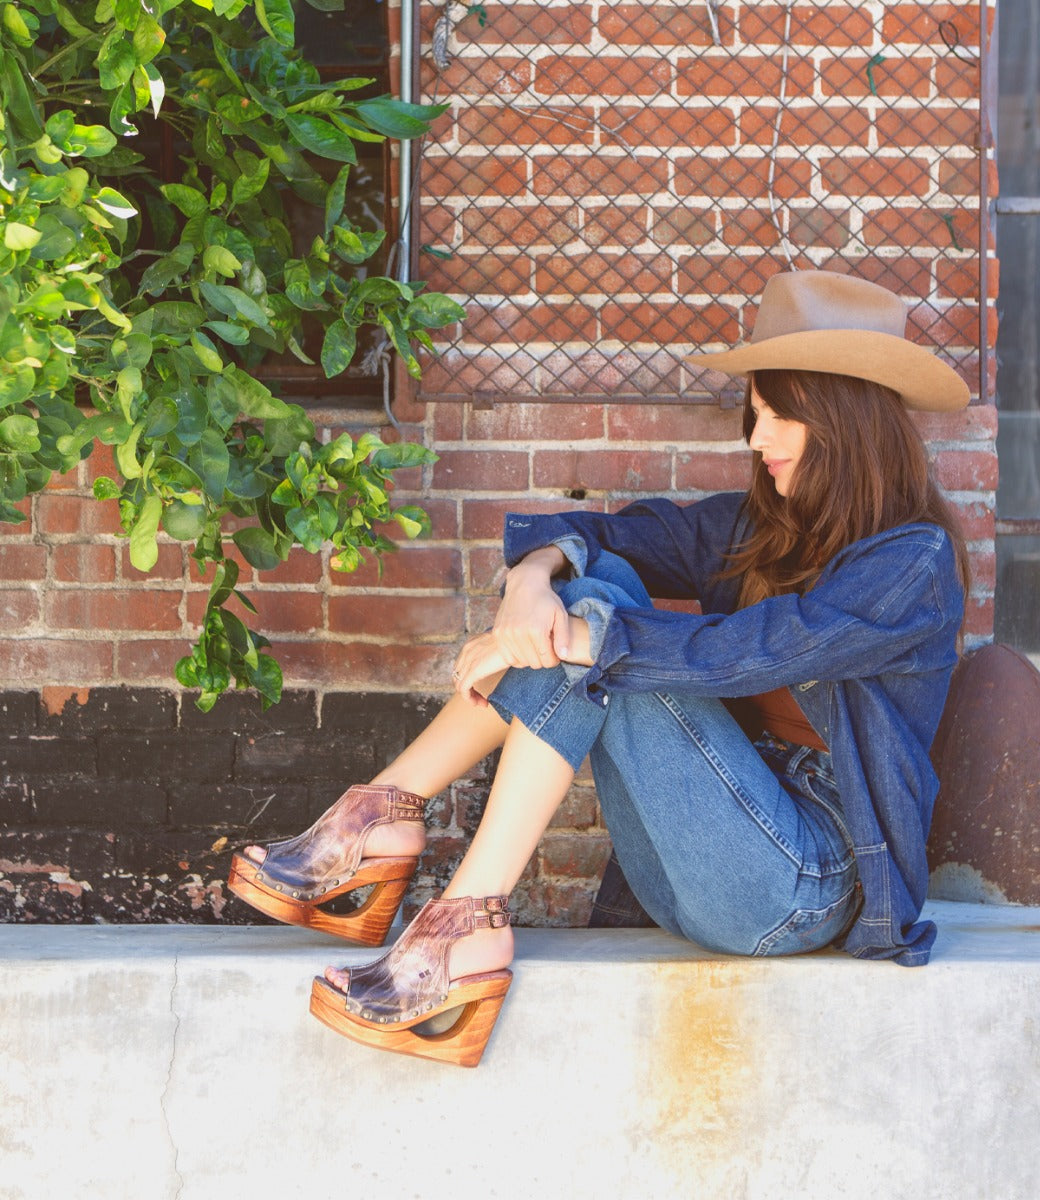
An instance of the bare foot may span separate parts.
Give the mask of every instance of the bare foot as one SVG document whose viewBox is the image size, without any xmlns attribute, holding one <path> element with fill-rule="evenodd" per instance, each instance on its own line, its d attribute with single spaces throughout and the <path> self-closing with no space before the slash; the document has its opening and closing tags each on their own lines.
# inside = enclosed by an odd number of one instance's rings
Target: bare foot
<svg viewBox="0 0 1040 1200">
<path fill-rule="evenodd" d="M 514 954 L 513 930 L 510 926 L 490 929 L 479 929 L 455 942 L 451 949 L 449 959 L 449 977 L 452 982 L 470 975 L 504 969 L 511 964 Z M 339 968 L 327 967 L 324 973 L 325 979 L 340 991 L 346 992 L 349 986 L 350 968 Z"/>
</svg>

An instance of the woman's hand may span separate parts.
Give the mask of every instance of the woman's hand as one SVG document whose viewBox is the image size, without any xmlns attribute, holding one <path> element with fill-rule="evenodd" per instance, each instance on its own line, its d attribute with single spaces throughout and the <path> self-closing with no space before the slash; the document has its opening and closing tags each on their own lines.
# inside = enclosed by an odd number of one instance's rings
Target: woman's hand
<svg viewBox="0 0 1040 1200">
<path fill-rule="evenodd" d="M 568 613 L 551 586 L 552 575 L 566 562 L 562 553 L 553 546 L 531 553 L 507 574 L 503 597 L 496 616 L 492 631 L 509 667 L 547 668 L 557 665 L 567 652 Z"/>
</svg>

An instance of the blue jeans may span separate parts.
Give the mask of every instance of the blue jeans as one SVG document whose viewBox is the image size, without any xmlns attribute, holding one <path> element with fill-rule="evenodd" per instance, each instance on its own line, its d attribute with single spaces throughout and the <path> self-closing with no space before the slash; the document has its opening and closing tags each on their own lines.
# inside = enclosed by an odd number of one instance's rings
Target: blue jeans
<svg viewBox="0 0 1040 1200">
<path fill-rule="evenodd" d="M 581 696 L 564 667 L 509 670 L 490 698 L 505 720 L 514 716 L 577 769 L 589 755 L 603 815 L 624 875 L 645 911 L 659 926 L 713 950 L 744 955 L 781 955 L 820 949 L 839 938 L 853 923 L 860 900 L 857 869 L 828 754 L 766 735 L 752 743 L 720 700 L 682 693 L 608 693 L 604 707 Z M 600 554 L 593 573 L 555 585 L 566 607 L 589 595 L 618 606 L 650 607 L 651 600 L 632 568 L 616 556 Z"/>
</svg>

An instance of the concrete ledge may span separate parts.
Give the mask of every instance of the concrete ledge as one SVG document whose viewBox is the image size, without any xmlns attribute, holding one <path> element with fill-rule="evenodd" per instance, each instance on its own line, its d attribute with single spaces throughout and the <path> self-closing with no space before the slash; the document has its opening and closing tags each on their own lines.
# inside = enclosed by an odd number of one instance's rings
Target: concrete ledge
<svg viewBox="0 0 1040 1200">
<path fill-rule="evenodd" d="M 941 926 L 936 955 L 924 970 L 862 963 L 831 953 L 778 961 L 712 956 L 658 931 L 519 930 L 515 983 L 481 1066 L 475 1072 L 367 1050 L 335 1036 L 306 1013 L 310 979 L 325 963 L 363 962 L 374 955 L 296 929 L 186 926 L 0 926 L 0 1094 L 0 1192 L 6 1200 L 40 1200 L 70 1193 L 84 1200 L 234 1200 L 244 1196 L 289 1200 L 339 1195 L 459 1200 L 639 1200 L 869 1197 L 873 1200 L 1036 1200 L 1040 1185 L 1040 910 L 934 902 L 927 911 Z"/>
</svg>

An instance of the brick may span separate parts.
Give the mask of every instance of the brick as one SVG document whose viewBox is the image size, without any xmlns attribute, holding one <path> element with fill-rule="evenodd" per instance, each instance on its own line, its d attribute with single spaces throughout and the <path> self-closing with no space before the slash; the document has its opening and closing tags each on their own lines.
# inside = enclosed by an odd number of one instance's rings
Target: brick
<svg viewBox="0 0 1040 1200">
<path fill-rule="evenodd" d="M 463 246 L 478 245 L 493 251 L 523 249 L 533 245 L 563 246 L 580 236 L 584 214 L 575 205 L 564 209 L 518 203 L 465 208 L 461 216 Z"/>
<path fill-rule="evenodd" d="M 925 441 L 991 440 L 996 437 L 998 424 L 996 406 L 991 405 L 973 405 L 964 410 L 950 414 L 915 412 L 911 414 L 915 424 Z"/>
<path fill-rule="evenodd" d="M 476 348 L 463 354 L 455 350 L 445 354 L 424 368 L 423 386 L 425 394 L 436 397 L 444 396 L 469 398 L 474 392 L 482 392 L 493 400 L 499 396 L 530 395 L 532 390 L 532 380 L 536 379 L 541 364 L 533 354 L 520 350 L 499 351 L 496 347 L 485 351 Z"/>
<path fill-rule="evenodd" d="M 40 613 L 39 593 L 37 589 L 0 587 L 0 632 L 19 633 L 38 622 Z"/>
<path fill-rule="evenodd" d="M 721 219 L 720 215 L 710 210 L 700 211 L 686 204 L 675 207 L 655 209 L 651 234 L 653 242 L 662 248 L 678 244 L 693 246 L 702 246 L 719 236 L 718 224 Z"/>
<path fill-rule="evenodd" d="M 923 302 L 910 307 L 906 334 L 913 340 L 930 342 L 940 346 L 974 346 L 978 344 L 979 331 L 977 310 L 968 305 L 953 305 L 943 308 Z"/>
<path fill-rule="evenodd" d="M 740 41 L 756 46 L 784 42 L 787 11 L 791 14 L 790 30 L 787 40 L 791 46 L 812 48 L 858 46 L 870 42 L 873 36 L 873 15 L 854 5 L 791 5 L 789 10 L 785 5 L 755 3 L 741 7 L 739 22 Z"/>
<path fill-rule="evenodd" d="M 775 219 L 766 206 L 724 210 L 721 215 L 723 240 L 727 245 L 735 247 L 774 247 L 780 242 L 779 221 L 783 218 L 779 214 Z"/>
<path fill-rule="evenodd" d="M 931 2 L 925 5 L 900 3 L 886 5 L 882 11 L 881 37 L 884 42 L 934 43 L 936 47 L 945 49 L 941 35 L 940 22 L 950 21 L 954 23 L 957 35 L 966 53 L 977 47 L 978 41 L 980 8 L 975 4 Z"/>
<path fill-rule="evenodd" d="M 443 158 L 428 155 L 424 160 L 422 186 L 425 195 L 432 198 L 452 196 L 476 196 L 491 195 L 499 198 L 518 195 L 527 189 L 529 166 L 526 156 L 482 153 Z"/>
<path fill-rule="evenodd" d="M 188 567 L 185 548 L 180 542 L 174 543 L 162 540 L 158 543 L 158 556 L 156 564 L 147 572 L 140 571 L 131 564 L 128 544 L 120 547 L 120 556 L 122 577 L 131 582 L 137 582 L 149 579 L 159 579 L 169 581 L 179 581 L 185 577 Z"/>
<path fill-rule="evenodd" d="M 549 7 L 542 4 L 510 3 L 485 6 L 487 17 L 486 24 L 481 25 L 473 12 L 456 26 L 461 38 L 469 37 L 485 46 L 545 45 L 583 43 L 587 41 L 592 31 L 591 5 L 587 3 L 569 3 L 564 6 Z"/>
<path fill-rule="evenodd" d="M 293 730 L 302 731 L 314 729 L 318 723 L 318 698 L 315 692 L 308 690 L 294 690 L 285 688 L 279 703 L 266 710 L 262 710 L 256 696 L 235 692 L 226 693 L 209 712 L 203 713 L 192 704 L 182 702 L 180 709 L 179 726 L 188 731 L 212 732 L 226 730 L 242 736 L 252 733 L 278 733 Z"/>
<path fill-rule="evenodd" d="M 732 342 L 737 340 L 739 329 L 733 310 L 722 304 L 710 304 L 693 307 L 684 302 L 665 304 L 642 302 L 631 304 L 617 304 L 612 302 L 605 305 L 601 314 L 602 336 L 609 340 L 619 340 L 629 345 L 645 342 L 659 345 L 713 342 L 717 341 Z"/>
<path fill-rule="evenodd" d="M 636 107 L 620 104 L 609 108 L 601 118 L 602 139 L 605 145 L 620 143 L 643 149 L 651 146 L 660 151 L 675 147 L 737 146 L 738 132 L 736 120 L 730 111 L 721 107 L 699 108 L 656 104 L 649 106 Z"/>
<path fill-rule="evenodd" d="M 899 205 L 864 214 L 862 238 L 868 246 L 898 245 L 902 247 L 927 246 L 945 249 L 952 247 L 955 240 L 962 249 L 971 250 L 977 249 L 977 221 L 974 216 L 958 211 L 945 211 L 940 207 Z"/>
<path fill-rule="evenodd" d="M 334 572 L 329 577 L 334 588 L 345 587 L 413 588 L 426 589 L 434 588 L 455 589 L 461 586 L 462 578 L 460 552 L 454 548 L 430 546 L 414 542 L 402 543 L 398 551 L 385 554 L 381 557 L 382 573 L 378 572 L 378 565 L 372 556 L 356 572 L 345 574 Z"/>
<path fill-rule="evenodd" d="M 567 442 L 602 437 L 604 432 L 604 410 L 596 406 L 581 404 L 547 403 L 506 404 L 489 410 L 470 410 L 467 420 L 467 438 L 472 441 L 485 440 L 514 444 L 525 444 L 541 441 Z"/>
<path fill-rule="evenodd" d="M 825 108 L 814 102 L 785 107 L 781 115 L 779 145 L 806 148 L 820 146 L 831 148 L 867 147 L 871 128 L 870 115 L 857 106 L 829 103 Z M 775 132 L 777 109 L 766 104 L 757 104 L 742 111 L 740 115 L 739 137 L 741 143 L 771 147 Z"/>
<path fill-rule="evenodd" d="M 463 153 L 475 143 L 492 151 L 504 146 L 511 148 L 541 145 L 591 145 L 597 133 L 596 114 L 592 107 L 554 103 L 551 107 L 502 107 L 496 104 L 475 104 L 460 111 L 458 120 L 459 140 Z"/>
<path fill-rule="evenodd" d="M 598 800 L 594 786 L 572 786 L 549 823 L 549 829 L 570 829 L 583 830 L 592 828 L 596 825 L 599 812 Z"/>
<path fill-rule="evenodd" d="M 705 13 L 693 7 L 677 7 L 661 4 L 631 4 L 621 3 L 602 7 L 599 15 L 598 28 L 600 33 L 611 45 L 620 46 L 631 45 L 668 47 L 710 46 L 714 44 L 711 25 Z M 734 36 L 732 15 L 727 6 L 720 6 L 718 10 L 719 24 L 724 43 L 732 43 Z"/>
<path fill-rule="evenodd" d="M 65 825 L 114 830 L 163 824 L 166 817 L 166 793 L 164 787 L 138 779 L 128 780 L 109 778 L 93 780 L 72 778 L 58 779 L 46 777 L 33 782 L 33 796 L 38 822 L 44 825 Z"/>
<path fill-rule="evenodd" d="M 737 96 L 746 99 L 777 96 L 784 80 L 780 56 L 755 52 L 744 52 L 728 56 L 708 53 L 694 58 L 679 58 L 677 65 L 677 95 L 684 96 L 726 98 Z M 792 56 L 788 63 L 786 93 L 788 97 L 811 92 L 814 76 L 813 63 Z"/>
<path fill-rule="evenodd" d="M 670 164 L 663 158 L 647 158 L 595 156 L 572 153 L 548 156 L 539 154 L 532 155 L 531 190 L 535 196 L 547 200 L 593 197 L 642 196 L 667 190 Z"/>
<path fill-rule="evenodd" d="M 996 555 L 991 551 L 984 551 L 976 550 L 971 553 L 972 590 L 977 593 L 992 594 L 996 586 Z"/>
<path fill-rule="evenodd" d="M 874 197 L 878 196 L 893 197 L 910 195 L 923 197 L 931 191 L 931 165 L 924 156 L 878 157 L 867 155 L 846 154 L 840 157 L 823 157 L 819 163 L 824 188 L 833 195 L 850 198 Z"/>
<path fill-rule="evenodd" d="M 790 209 L 788 237 L 795 246 L 814 247 L 825 246 L 831 248 L 840 249 L 848 244 L 851 237 L 848 213 L 832 212 L 822 208 L 816 208 L 809 211 Z"/>
<path fill-rule="evenodd" d="M 966 540 L 991 540 L 995 535 L 995 514 L 991 505 L 980 500 L 964 503 L 957 503 L 954 507 L 962 532 Z"/>
<path fill-rule="evenodd" d="M 966 634 L 991 638 L 993 633 L 994 613 L 994 602 L 992 598 L 981 599 L 975 598 L 969 598 L 966 608 L 965 620 L 963 628 Z"/>
<path fill-rule="evenodd" d="M 534 460 L 533 485 L 542 488 L 569 488 L 611 491 L 662 491 L 671 485 L 671 459 L 667 454 L 619 450 L 590 451 L 572 450 L 545 450 L 536 452 Z"/>
<path fill-rule="evenodd" d="M 769 193 L 770 160 L 764 155 L 750 156 L 738 153 L 721 159 L 698 156 L 687 158 L 676 156 L 674 192 L 679 196 L 726 198 L 734 194 L 749 199 L 768 197 Z M 806 160 L 781 154 L 776 159 L 772 192 L 777 199 L 807 198 L 810 194 L 811 168 Z"/>
<path fill-rule="evenodd" d="M 745 490 L 751 483 L 751 455 L 746 451 L 733 453 L 678 453 L 676 463 L 676 487 L 681 490 L 692 489 L 708 492 L 728 490 Z"/>
<path fill-rule="evenodd" d="M 110 583 L 116 579 L 116 556 L 118 548 L 111 545 L 92 543 L 65 543 L 52 545 L 50 553 L 54 581 L 71 583 Z"/>
<path fill-rule="evenodd" d="M 4 774 L 60 776 L 96 775 L 97 752 L 95 743 L 91 738 L 54 736 L 40 733 L 22 734 L 12 737 L 0 738 L 0 769 Z"/>
<path fill-rule="evenodd" d="M 690 442 L 738 440 L 742 437 L 740 412 L 736 408 L 725 410 L 706 405 L 612 405 L 606 410 L 608 435 L 614 441 L 635 441 L 679 444 Z"/>
<path fill-rule="evenodd" d="M 475 95 L 484 99 L 489 93 L 504 97 L 518 96 L 529 88 L 533 80 L 534 68 L 532 62 L 526 58 L 495 54 L 494 58 L 457 56 L 445 72 L 436 72 L 431 62 L 424 58 L 420 64 L 421 86 L 426 95 L 469 97 Z"/>
<path fill-rule="evenodd" d="M 456 655 L 456 645 L 395 643 L 391 644 L 350 642 L 348 643 L 311 641 L 283 643 L 277 649 L 284 676 L 290 686 L 340 686 L 350 683 L 363 689 L 381 687 L 447 691 L 450 681 L 450 671 Z"/>
<path fill-rule="evenodd" d="M 312 794 L 305 782 L 294 783 L 279 780 L 276 786 L 255 783 L 243 784 L 217 779 L 208 782 L 204 789 L 196 783 L 173 783 L 170 788 L 169 817 L 171 827 L 193 831 L 204 829 L 218 831 L 247 844 L 257 844 L 300 833 L 324 810 L 312 802 Z M 230 845 L 221 854 L 221 864 L 225 871 L 232 849 Z M 215 867 L 216 854 L 209 854 L 204 856 Z M 199 869 L 200 863 L 193 858 L 192 869 Z"/>
<path fill-rule="evenodd" d="M 585 878 L 597 877 L 602 873 L 610 854 L 610 839 L 604 834 L 598 836 L 589 832 L 573 834 L 553 832 L 543 838 L 538 854 L 539 862 L 543 871 L 549 874 Z"/>
<path fill-rule="evenodd" d="M 63 638 L 51 636 L 12 640 L 0 640 L 0 687 L 6 681 L 16 681 L 23 685 L 30 681 L 65 682 L 74 681 L 80 685 L 86 680 L 110 679 L 112 674 L 112 648 L 110 643 L 86 641 L 80 638 Z"/>
<path fill-rule="evenodd" d="M 46 577 L 48 552 L 46 546 L 2 542 L 0 546 L 0 579 L 5 582 L 24 581 L 40 581 Z"/>
<path fill-rule="evenodd" d="M 496 295 L 525 294 L 531 292 L 533 269 L 532 257 L 526 253 L 504 251 L 463 257 L 459 256 L 439 263 L 427 272 L 427 279 L 430 289 L 467 295 L 485 293 Z M 431 388 L 431 395 L 437 393 Z"/>
<path fill-rule="evenodd" d="M 635 54 L 623 57 L 600 52 L 594 56 L 574 54 L 553 55 L 547 54 L 539 58 L 535 66 L 535 89 L 539 94 L 601 97 L 640 95 L 653 96 L 669 88 L 674 81 L 675 67 L 668 60 L 661 57 Z"/>
<path fill-rule="evenodd" d="M 760 295 L 765 283 L 779 268 L 775 256 L 762 254 L 717 256 L 698 254 L 679 264 L 678 292 L 690 297 L 691 304 L 699 302 L 699 297 L 727 294 L 743 298 Z M 746 329 L 741 333 L 745 337 L 750 331 L 750 313 L 745 316 Z"/>
<path fill-rule="evenodd" d="M 937 482 L 946 490 L 965 491 L 994 490 L 998 481 L 997 458 L 995 453 L 976 450 L 967 451 L 953 450 L 939 450 L 933 460 L 933 468 Z"/>
<path fill-rule="evenodd" d="M 490 547 L 472 547 L 469 552 L 469 569 L 470 591 L 493 593 L 497 597 L 504 582 L 506 569 L 501 546 L 496 544 Z"/>
<path fill-rule="evenodd" d="M 978 302 L 980 298 L 979 260 L 973 258 L 969 261 L 958 261 L 947 259 L 941 259 L 935 263 L 937 293 L 938 297 Z M 994 289 L 994 295 L 999 291 L 999 280 Z"/>
<path fill-rule="evenodd" d="M 529 485 L 529 457 L 526 451 L 457 450 L 444 450 L 433 470 L 433 487 L 442 490 L 462 490 L 525 491 Z"/>
<path fill-rule="evenodd" d="M 596 204 L 595 198 L 590 196 L 581 211 L 583 223 L 580 230 L 581 243 L 590 248 L 617 248 L 634 249 L 647 240 L 652 215 L 649 206 L 642 202 L 633 202 L 627 199 L 610 201 L 603 204 Z"/>
<path fill-rule="evenodd" d="M 249 589 L 246 593 L 257 609 L 257 614 L 239 611 L 241 617 L 250 628 L 260 628 L 270 632 L 308 632 L 322 629 L 324 625 L 323 598 L 318 592 L 308 590 L 284 591 L 261 587 L 254 589 Z"/>
<path fill-rule="evenodd" d="M 939 190 L 953 197 L 969 197 L 973 199 L 978 196 L 980 189 L 980 181 L 979 164 L 977 158 L 954 159 L 950 156 L 939 161 Z M 990 195 L 997 195 L 995 170 L 987 179 Z M 988 172 L 991 164 L 987 164 Z"/>
<path fill-rule="evenodd" d="M 930 99 L 935 58 L 927 54 L 906 55 L 886 53 L 883 62 L 871 65 L 869 55 L 850 53 L 834 58 L 824 58 L 820 63 L 820 84 L 825 98 L 833 95 L 845 100 L 865 98 L 871 95 L 870 81 L 873 77 L 876 95 L 883 99 L 901 101 L 911 97 L 921 100 Z"/>
<path fill-rule="evenodd" d="M 622 292 L 672 292 L 673 262 L 669 256 L 662 254 L 643 255 L 628 253 L 613 255 L 599 252 L 566 256 L 538 256 L 535 283 L 536 289 L 540 294 L 591 295 L 612 295 Z"/>
<path fill-rule="evenodd" d="M 30 785 L 29 781 L 8 775 L 0 780 L 0 826 L 8 827 L 30 825 L 34 818 Z M 4 876 L 3 867 L 0 863 L 0 881 Z M 0 882 L 0 892 L 4 887 Z M 0 912 L 0 920 L 5 919 Z"/>
<path fill-rule="evenodd" d="M 980 71 L 977 62 L 964 60 L 952 55 L 947 55 L 937 61 L 935 75 L 936 93 L 951 100 L 977 102 L 980 95 Z"/>
<path fill-rule="evenodd" d="M 390 636 L 422 638 L 435 637 L 457 637 L 463 628 L 465 604 L 462 596 L 373 595 L 358 592 L 334 596 L 329 599 L 328 629 L 331 633 L 361 635 L 373 637 Z"/>
<path fill-rule="evenodd" d="M 38 530 L 42 535 L 67 534 L 121 534 L 118 508 L 115 502 L 99 502 L 92 497 L 81 497 L 56 493 L 43 493 L 36 498 L 36 521 Z"/>
<path fill-rule="evenodd" d="M 592 341 L 597 337 L 598 315 L 595 308 L 579 303 L 548 304 L 536 302 L 528 304 L 506 302 L 483 308 L 475 304 L 470 306 L 470 316 L 466 325 L 467 337 L 482 343 L 509 342 L 528 344 L 538 341 L 557 343 L 572 341 Z"/>
<path fill-rule="evenodd" d="M 46 594 L 44 607 L 45 619 L 51 629 L 81 629 L 105 632 L 111 630 L 178 630 L 181 625 L 178 609 L 181 593 L 157 589 L 138 589 L 114 591 L 70 588 Z"/>
<path fill-rule="evenodd" d="M 37 692 L 16 690 L 0 690 L 0 728 L 6 734 L 34 732 L 37 724 L 37 708 L 40 700 Z"/>
<path fill-rule="evenodd" d="M 170 730 L 175 726 L 177 718 L 177 698 L 168 690 L 150 688 L 106 687 L 83 688 L 65 696 L 60 704 L 48 703 L 48 689 L 44 689 L 40 709 L 40 729 L 48 733 L 94 734 L 115 729 L 131 728 L 139 732 L 146 730 Z"/>
<path fill-rule="evenodd" d="M 125 729 L 100 735 L 98 742 L 98 773 L 100 777 L 124 780 L 139 779 L 217 781 L 230 776 L 233 754 L 233 740 L 228 733 L 209 734 L 195 733 L 189 736 L 182 732 L 132 732 Z"/>
<path fill-rule="evenodd" d="M 979 114 L 956 106 L 941 108 L 933 104 L 926 108 L 910 112 L 894 109 L 880 112 L 877 117 L 878 140 L 882 145 L 919 146 L 924 147 L 975 146 L 979 137 Z"/>
<path fill-rule="evenodd" d="M 525 499 L 519 498 L 504 500 L 484 499 L 463 501 L 462 536 L 467 539 L 502 539 L 505 517 L 509 511 L 524 514 L 547 514 L 579 510 L 590 511 L 603 511 L 603 504 L 594 500 L 578 501 L 571 499 Z"/>
<path fill-rule="evenodd" d="M 156 684 L 173 682 L 175 664 L 191 651 L 191 643 L 187 637 L 178 636 L 170 638 L 121 638 L 115 645 L 115 676 L 127 684 Z"/>
</svg>

